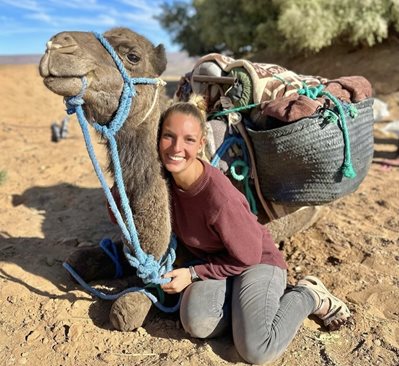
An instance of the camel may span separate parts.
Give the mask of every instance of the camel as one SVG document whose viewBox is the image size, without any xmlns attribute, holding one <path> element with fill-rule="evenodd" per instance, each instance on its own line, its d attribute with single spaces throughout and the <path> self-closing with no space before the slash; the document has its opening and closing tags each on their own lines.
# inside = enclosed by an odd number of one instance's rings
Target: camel
<svg viewBox="0 0 399 366">
<path fill-rule="evenodd" d="M 154 100 L 156 87 L 151 85 L 136 85 L 137 96 L 133 98 L 132 105 L 127 119 L 115 137 L 118 148 L 124 183 L 142 248 L 144 252 L 151 254 L 157 259 L 161 258 L 168 248 L 171 235 L 171 227 L 167 184 L 161 173 L 161 167 L 157 151 L 157 128 L 160 116 L 160 104 Z M 83 97 L 84 101 L 83 108 L 88 121 L 95 121 L 101 125 L 105 124 L 111 119 L 118 107 L 123 85 L 123 80 L 114 60 L 92 33 L 84 32 L 62 32 L 52 37 L 48 43 L 46 52 L 40 62 L 39 70 L 45 85 L 51 91 L 64 97 L 76 96 L 82 88 L 81 77 L 87 76 L 87 89 Z M 116 51 L 131 77 L 158 77 L 166 68 L 166 58 L 163 44 L 156 47 L 144 37 L 126 28 L 117 28 L 106 32 L 104 36 Z M 142 325 L 152 304 L 146 296 L 140 293 L 130 293 L 118 299 L 113 305 L 110 316 L 113 325 L 122 330 L 128 330 L 118 323 L 118 312 L 127 312 L 119 316 L 129 316 L 129 329 L 134 329 Z M 134 311 L 129 311 L 123 301 L 128 296 L 130 304 L 135 304 Z M 109 163 L 108 169 L 114 177 L 113 164 Z M 111 161 L 108 145 L 108 160 Z"/>
<path fill-rule="evenodd" d="M 137 95 L 133 100 L 127 120 L 115 136 L 118 147 L 126 192 L 131 206 L 142 249 L 158 259 L 164 254 L 168 247 L 171 234 L 171 228 L 167 184 L 162 175 L 157 150 L 157 128 L 161 110 L 161 103 L 154 100 L 156 87 L 149 85 L 136 85 Z M 61 32 L 51 38 L 47 45 L 47 50 L 40 62 L 39 70 L 46 87 L 53 92 L 66 98 L 78 95 L 82 87 L 82 77 L 87 77 L 87 89 L 83 96 L 84 102 L 83 109 L 88 120 L 104 125 L 113 117 L 118 107 L 123 87 L 123 79 L 114 61 L 108 52 L 91 32 Z M 159 77 L 166 67 L 166 57 L 163 45 L 156 47 L 144 37 L 126 28 L 116 28 L 103 33 L 105 37 L 117 53 L 131 77 Z M 153 303 L 144 295 L 136 292 L 127 294 L 114 301 L 109 317 L 115 328 L 125 331 L 133 330 L 143 325 Z M 318 209 L 311 208 L 306 212 L 297 212 L 266 224 L 277 242 L 312 224 L 318 216 Z M 87 273 L 86 280 L 107 275 L 113 268 L 113 264 L 100 249 L 92 248 L 83 253 L 86 263 L 80 264 L 80 268 L 97 273 Z M 71 259 L 78 267 L 81 255 L 74 258 L 74 252 Z M 110 162 L 107 169 L 114 176 L 113 166 Z M 108 160 L 110 161 L 110 153 L 108 145 Z M 98 260 L 102 265 L 97 265 Z"/>
</svg>

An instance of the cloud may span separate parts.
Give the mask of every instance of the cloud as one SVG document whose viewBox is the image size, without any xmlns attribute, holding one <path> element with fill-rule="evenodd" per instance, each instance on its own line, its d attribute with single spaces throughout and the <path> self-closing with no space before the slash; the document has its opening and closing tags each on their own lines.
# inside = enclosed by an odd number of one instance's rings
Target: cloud
<svg viewBox="0 0 399 366">
<path fill-rule="evenodd" d="M 154 17 L 160 13 L 162 3 L 168 0 L 49 0 L 0 0 L 1 11 L 0 20 L 2 24 L 0 53 L 11 53 L 19 41 L 23 37 L 28 44 L 46 42 L 48 36 L 64 30 L 93 31 L 104 32 L 110 28 L 120 26 L 126 26 L 149 38 L 155 43 L 163 43 L 171 48 L 169 37 Z M 21 52 L 19 48 L 14 52 Z"/>
<path fill-rule="evenodd" d="M 11 0 L 1 0 L 0 3 L 2 3 L 16 8 L 28 10 L 35 10 L 40 11 L 41 9 L 41 7 L 37 1 L 31 0 L 21 0 L 17 1 Z"/>
<path fill-rule="evenodd" d="M 31 14 L 27 14 L 25 17 L 28 19 L 37 20 L 41 22 L 53 25 L 55 25 L 58 23 L 54 20 L 55 19 L 46 13 L 40 11 L 40 12 L 33 13 Z"/>
</svg>

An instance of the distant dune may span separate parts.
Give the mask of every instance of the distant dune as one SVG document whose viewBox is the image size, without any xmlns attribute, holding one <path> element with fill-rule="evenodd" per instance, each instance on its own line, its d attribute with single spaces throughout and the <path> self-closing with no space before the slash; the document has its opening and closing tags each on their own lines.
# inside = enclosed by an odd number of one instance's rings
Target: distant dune
<svg viewBox="0 0 399 366">
<path fill-rule="evenodd" d="M 168 63 L 167 68 L 163 75 L 169 78 L 177 78 L 187 72 L 191 71 L 192 68 L 196 60 L 196 58 L 189 57 L 186 52 L 168 52 L 167 55 Z M 0 55 L 0 64 L 20 65 L 23 64 L 38 64 L 42 55 L 38 54 L 34 54 L 30 55 Z"/>
</svg>

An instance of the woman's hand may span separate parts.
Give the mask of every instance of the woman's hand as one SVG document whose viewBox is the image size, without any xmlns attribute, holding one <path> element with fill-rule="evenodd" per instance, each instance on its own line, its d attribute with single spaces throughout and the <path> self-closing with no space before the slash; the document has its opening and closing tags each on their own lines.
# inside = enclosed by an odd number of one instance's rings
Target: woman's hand
<svg viewBox="0 0 399 366">
<path fill-rule="evenodd" d="M 166 293 L 171 294 L 179 293 L 185 289 L 188 285 L 192 284 L 190 272 L 188 268 L 180 268 L 171 271 L 165 274 L 162 278 L 172 278 L 171 282 L 166 284 L 160 286 Z"/>
</svg>

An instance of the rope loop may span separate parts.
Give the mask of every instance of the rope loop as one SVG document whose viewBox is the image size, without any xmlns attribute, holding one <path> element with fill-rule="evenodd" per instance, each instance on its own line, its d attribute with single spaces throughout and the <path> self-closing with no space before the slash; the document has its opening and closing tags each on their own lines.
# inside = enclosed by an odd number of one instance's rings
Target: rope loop
<svg viewBox="0 0 399 366">
<path fill-rule="evenodd" d="M 231 164 L 230 169 L 230 171 L 234 179 L 238 181 L 241 181 L 248 177 L 249 173 L 249 167 L 247 163 L 242 160 L 236 160 Z M 242 169 L 241 173 L 240 175 L 237 171 L 238 166 L 239 167 Z"/>
<path fill-rule="evenodd" d="M 217 150 L 214 155 L 211 161 L 211 166 L 217 166 L 220 160 L 224 155 L 230 147 L 231 145 L 235 144 L 240 146 L 242 150 L 243 154 L 243 160 L 236 160 L 231 164 L 230 171 L 234 179 L 238 181 L 244 181 L 244 190 L 246 198 L 250 205 L 251 211 L 255 214 L 259 213 L 256 206 L 256 201 L 250 187 L 249 180 L 249 165 L 245 162 L 249 160 L 247 154 L 245 142 L 242 137 L 240 137 L 233 135 L 229 135 L 231 136 L 226 137 L 221 146 Z M 236 174 L 236 166 L 240 166 L 243 170 L 241 174 L 242 175 Z"/>
</svg>

